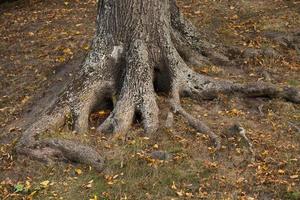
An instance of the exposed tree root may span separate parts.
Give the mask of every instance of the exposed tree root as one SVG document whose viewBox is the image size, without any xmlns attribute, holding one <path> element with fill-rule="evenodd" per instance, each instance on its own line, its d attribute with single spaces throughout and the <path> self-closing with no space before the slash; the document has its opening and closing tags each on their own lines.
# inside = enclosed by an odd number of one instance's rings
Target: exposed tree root
<svg viewBox="0 0 300 200">
<path fill-rule="evenodd" d="M 77 143 L 72 141 L 59 139 L 50 139 L 46 140 L 40 141 L 43 146 L 49 147 L 55 150 L 58 150 L 64 157 L 65 158 L 71 161 L 82 163 L 89 165 L 93 167 L 98 171 L 102 171 L 104 167 L 104 162 L 103 158 L 99 155 L 99 153 L 92 148 L 88 146 Z"/>
<path fill-rule="evenodd" d="M 69 113 L 67 109 L 60 111 L 53 115 L 46 115 L 43 117 L 24 132 L 16 147 L 17 153 L 21 154 L 26 155 L 32 158 L 43 162 L 52 163 L 55 158 L 61 160 L 64 158 L 71 161 L 87 164 L 94 167 L 97 171 L 103 171 L 104 161 L 100 154 L 93 149 L 87 146 L 70 141 L 66 140 L 58 139 L 53 139 L 37 140 L 38 136 L 44 132 L 49 130 L 58 128 L 63 126 L 67 117 Z"/>
<path fill-rule="evenodd" d="M 73 161 L 84 163 L 92 166 L 100 172 L 103 168 L 103 159 L 98 152 L 90 147 L 67 140 L 53 139 L 42 139 L 41 134 L 47 131 L 60 128 L 67 125 L 78 134 L 89 132 L 89 117 L 92 112 L 98 110 L 107 99 L 116 99 L 111 113 L 98 128 L 98 132 L 106 132 L 115 133 L 128 131 L 136 116 L 141 116 L 144 129 L 147 134 L 155 133 L 159 126 L 158 115 L 159 111 L 156 101 L 155 85 L 157 89 L 169 93 L 170 103 L 174 112 L 183 116 L 194 129 L 209 136 L 218 150 L 221 146 L 220 138 L 203 122 L 197 119 L 183 109 L 180 103 L 180 97 L 187 96 L 197 99 L 212 99 L 222 94 L 240 93 L 251 97 L 266 96 L 272 98 L 282 98 L 300 104 L 300 92 L 292 88 L 285 88 L 281 89 L 274 85 L 263 83 L 240 84 L 224 80 L 220 80 L 194 72 L 187 64 L 202 65 L 213 63 L 225 65 L 229 63 L 228 57 L 218 51 L 220 49 L 209 43 L 200 39 L 200 35 L 193 26 L 183 18 L 175 4 L 175 0 L 165 1 L 154 0 L 145 2 L 138 0 L 134 0 L 133 7 L 121 0 L 103 0 L 99 9 L 103 9 L 99 14 L 97 20 L 98 29 L 90 51 L 81 69 L 70 85 L 60 96 L 54 105 L 50 105 L 43 116 L 25 130 L 16 148 L 19 154 L 24 154 L 36 159 L 49 162 L 54 159 L 63 158 Z M 239 135 L 247 141 L 251 150 L 252 146 L 244 131 L 240 130 Z M 168 127 L 172 127 L 172 113 L 169 117 Z M 111 25 L 112 21 L 117 20 L 112 16 L 118 16 L 118 21 Z M 119 6 L 125 9 L 111 9 Z M 117 10 L 124 13 L 113 13 Z M 133 12 L 128 15 L 127 10 Z M 140 11 L 140 7 L 146 10 Z M 151 13 L 156 13 L 152 17 Z"/>
<path fill-rule="evenodd" d="M 219 150 L 221 147 L 221 143 L 220 139 L 206 124 L 199 120 L 198 120 L 194 117 L 185 111 L 180 104 L 177 104 L 173 101 L 171 101 L 171 104 L 173 109 L 175 113 L 179 113 L 181 115 L 187 120 L 190 125 L 191 126 L 201 133 L 203 133 L 209 135 L 210 139 L 211 139 L 215 146 L 216 150 Z"/>
<path fill-rule="evenodd" d="M 281 45 L 287 48 L 291 48 L 296 50 L 299 55 L 300 53 L 300 34 L 299 30 L 295 32 L 290 34 L 285 33 L 281 32 L 267 32 L 266 31 L 265 36 L 270 38 L 274 40 L 280 44 Z"/>
</svg>

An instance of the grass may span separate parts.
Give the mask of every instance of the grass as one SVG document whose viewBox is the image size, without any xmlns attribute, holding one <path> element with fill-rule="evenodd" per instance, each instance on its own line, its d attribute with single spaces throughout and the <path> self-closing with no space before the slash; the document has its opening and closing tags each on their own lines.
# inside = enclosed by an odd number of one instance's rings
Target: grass
<svg viewBox="0 0 300 200">
<path fill-rule="evenodd" d="M 203 163 L 203 161 L 198 159 L 193 159 L 187 154 L 186 149 L 182 147 L 182 144 L 172 141 L 167 134 L 161 140 L 160 147 L 172 154 L 173 159 L 166 161 L 149 160 L 142 152 L 150 152 L 156 142 L 151 139 L 147 139 L 137 136 L 132 136 L 130 141 L 125 144 L 122 140 L 111 140 L 109 145 L 114 147 L 108 154 L 112 156 L 107 159 L 107 165 L 104 173 L 96 173 L 94 170 L 82 165 L 74 165 L 62 164 L 51 166 L 45 166 L 40 170 L 38 179 L 31 180 L 32 184 L 32 192 L 36 189 L 41 181 L 49 180 L 50 184 L 47 188 L 38 191 L 34 199 L 68 199 L 71 197 L 75 199 L 87 199 L 92 198 L 96 195 L 99 199 L 119 199 L 127 197 L 129 199 L 162 199 L 166 197 L 174 198 L 178 197 L 178 193 L 183 191 L 188 194 L 197 192 L 202 179 L 209 179 L 216 171 Z M 75 169 L 82 169 L 82 174 L 77 174 Z M 177 187 L 175 189 L 172 185 Z M 90 187 L 87 186 L 91 183 Z"/>
<path fill-rule="evenodd" d="M 285 199 L 290 200 L 299 200 L 300 198 L 300 192 L 298 191 L 294 192 L 287 192 L 285 196 L 284 197 Z"/>
<path fill-rule="evenodd" d="M 290 79 L 287 81 L 288 85 L 296 87 L 300 85 L 300 81 L 298 80 L 292 79 Z"/>
</svg>

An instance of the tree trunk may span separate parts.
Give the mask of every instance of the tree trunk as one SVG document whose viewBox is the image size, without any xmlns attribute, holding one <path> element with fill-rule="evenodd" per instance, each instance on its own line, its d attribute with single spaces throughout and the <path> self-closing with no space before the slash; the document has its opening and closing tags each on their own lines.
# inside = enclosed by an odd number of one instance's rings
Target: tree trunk
<svg viewBox="0 0 300 200">
<path fill-rule="evenodd" d="M 100 0 L 98 4 L 97 24 L 97 30 L 91 45 L 91 49 L 74 80 L 60 96 L 54 105 L 50 105 L 41 118 L 25 131 L 17 146 L 18 153 L 25 154 L 40 160 L 49 161 L 54 157 L 63 156 L 71 160 L 86 163 L 93 166 L 100 171 L 103 166 L 103 160 L 97 151 L 89 147 L 66 140 L 50 139 L 42 139 L 38 136 L 47 130 L 63 126 L 67 120 L 78 134 L 89 131 L 89 115 L 102 103 L 115 96 L 117 97 L 113 110 L 107 118 L 98 128 L 98 132 L 124 132 L 129 129 L 135 115 L 141 115 L 145 133 L 154 133 L 159 128 L 158 115 L 159 111 L 156 101 L 156 91 L 163 91 L 169 94 L 170 104 L 174 113 L 178 113 L 185 117 L 190 124 L 200 132 L 208 134 L 219 149 L 220 141 L 216 134 L 206 125 L 189 114 L 180 106 L 180 96 L 184 95 L 194 98 L 211 99 L 222 93 L 240 92 L 250 96 L 282 97 L 295 102 L 299 102 L 300 96 L 298 91 L 290 88 L 283 90 L 279 89 L 273 85 L 268 85 L 263 83 L 242 85 L 223 80 L 215 80 L 214 78 L 199 74 L 190 69 L 186 63 L 200 66 L 209 63 L 225 65 L 230 61 L 224 54 L 219 52 L 215 46 L 203 40 L 193 25 L 184 19 L 176 5 L 175 0 Z"/>
</svg>

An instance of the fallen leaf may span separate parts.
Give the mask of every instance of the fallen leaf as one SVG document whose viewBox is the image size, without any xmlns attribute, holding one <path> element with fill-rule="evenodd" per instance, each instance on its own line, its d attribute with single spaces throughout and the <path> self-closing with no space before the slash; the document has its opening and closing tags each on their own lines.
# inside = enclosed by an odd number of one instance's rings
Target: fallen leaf
<svg viewBox="0 0 300 200">
<path fill-rule="evenodd" d="M 98 199 L 97 195 L 93 195 L 95 196 L 91 199 L 89 200 L 98 200 Z"/>
<path fill-rule="evenodd" d="M 289 177 L 292 179 L 296 179 L 300 176 L 298 175 L 293 175 Z"/>
<path fill-rule="evenodd" d="M 184 193 L 181 189 L 181 191 L 177 191 L 176 194 L 181 197 L 185 194 Z"/>
<path fill-rule="evenodd" d="M 177 190 L 177 188 L 174 181 L 173 180 L 171 188 L 174 190 Z"/>
<path fill-rule="evenodd" d="M 40 185 L 44 187 L 48 187 L 48 186 L 50 182 L 49 180 L 46 180 L 40 183 Z"/>
<path fill-rule="evenodd" d="M 82 170 L 80 169 L 75 169 L 75 171 L 77 175 L 81 175 L 82 174 Z"/>
</svg>

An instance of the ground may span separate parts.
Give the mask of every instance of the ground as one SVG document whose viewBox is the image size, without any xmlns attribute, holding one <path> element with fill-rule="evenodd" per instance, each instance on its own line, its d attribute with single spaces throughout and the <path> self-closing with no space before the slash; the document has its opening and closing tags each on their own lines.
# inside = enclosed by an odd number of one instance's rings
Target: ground
<svg viewBox="0 0 300 200">
<path fill-rule="evenodd" d="M 126 135 L 107 136 L 94 133 L 76 136 L 77 140 L 95 147 L 106 159 L 106 169 L 100 173 L 84 165 L 61 162 L 47 166 L 43 163 L 16 155 L 13 148 L 21 132 L 22 116 L 29 117 L 38 113 L 45 103 L 51 99 L 51 94 L 63 86 L 63 80 L 68 80 L 73 75 L 72 66 L 79 66 L 84 54 L 88 51 L 90 41 L 94 32 L 94 21 L 96 13 L 96 1 L 16 1 L 0 4 L 0 39 L 0 86 L 0 199 L 176 199 L 300 199 L 300 141 L 299 123 L 300 117 L 299 104 L 294 104 L 281 99 L 255 98 L 247 98 L 240 96 L 222 96 L 212 101 L 195 101 L 183 98 L 182 103 L 187 111 L 206 122 L 222 138 L 222 149 L 216 153 L 208 138 L 189 127 L 185 120 L 179 116 L 175 118 L 175 126 L 171 129 L 161 127 L 155 135 L 144 137 L 140 135 L 143 131 L 138 122 Z M 205 1 L 187 0 L 178 2 L 182 11 L 197 27 L 205 38 L 215 43 L 247 50 L 237 58 L 239 64 L 224 67 L 220 66 L 207 66 L 196 70 L 201 73 L 242 82 L 264 80 L 283 86 L 287 85 L 300 88 L 299 74 L 300 68 L 299 50 L 269 37 L 266 33 L 276 32 L 288 34 L 299 32 L 300 16 L 299 11 L 300 3 L 296 1 L 253 0 L 233 1 Z M 229 129 L 234 123 L 240 123 L 245 129 L 247 135 L 252 142 L 256 160 L 251 160 L 251 154 L 244 140 L 231 133 Z M 157 99 L 161 111 L 160 118 L 163 123 L 166 118 L 166 100 L 163 93 Z M 171 157 L 163 161 L 156 160 L 149 156 L 153 151 L 165 151 Z M 271 49 L 275 49 L 271 56 L 256 54 L 249 56 L 249 49 Z M 103 120 L 109 111 L 101 110 L 91 116 L 91 120 Z M 75 133 L 56 132 L 57 137 L 75 139 Z"/>
</svg>

